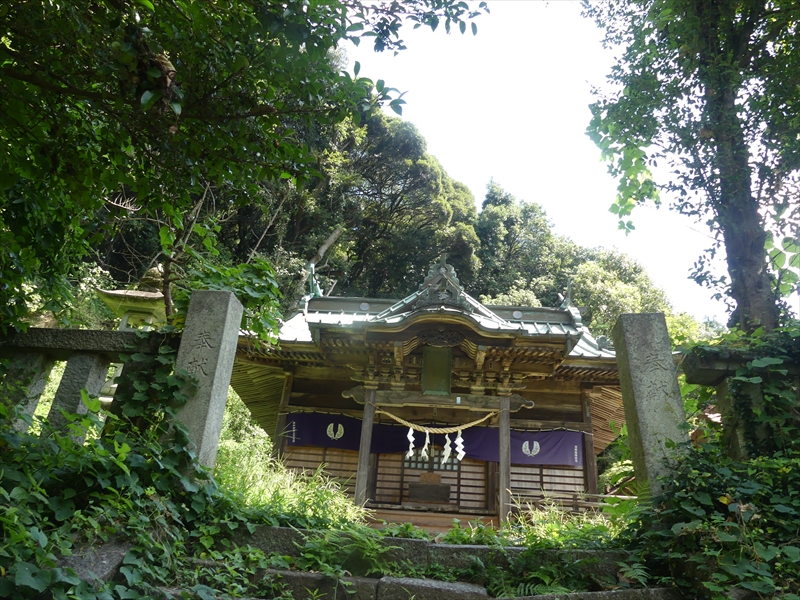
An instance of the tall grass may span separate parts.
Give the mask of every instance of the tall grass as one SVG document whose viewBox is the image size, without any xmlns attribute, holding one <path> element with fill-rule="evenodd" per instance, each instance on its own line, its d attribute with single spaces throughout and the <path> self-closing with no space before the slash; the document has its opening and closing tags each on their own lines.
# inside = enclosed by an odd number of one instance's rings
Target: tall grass
<svg viewBox="0 0 800 600">
<path fill-rule="evenodd" d="M 617 545 L 617 539 L 626 522 L 621 510 L 609 505 L 609 511 L 594 511 L 572 512 L 555 503 L 542 503 L 537 506 L 527 504 L 519 505 L 518 509 L 502 527 L 498 528 L 479 522 L 472 522 L 464 526 L 456 519 L 452 528 L 437 538 L 442 542 L 452 544 L 466 544 L 514 546 L 543 549 L 593 549 L 613 547 Z"/>
<path fill-rule="evenodd" d="M 616 518 L 613 513 L 592 510 L 573 512 L 554 504 L 523 505 L 501 532 L 519 546 L 561 549 L 580 549 L 602 548 L 613 546 L 624 525 L 623 519 Z"/>
<path fill-rule="evenodd" d="M 365 523 L 366 511 L 355 504 L 346 494 L 338 482 L 325 475 L 321 466 L 315 471 L 296 472 L 290 469 L 273 455 L 271 438 L 259 427 L 251 423 L 242 424 L 239 420 L 234 436 L 223 431 L 214 475 L 220 487 L 232 496 L 234 502 L 269 524 L 307 528 L 337 528 L 353 523 Z M 232 410 L 236 411 L 237 398 L 229 398 Z"/>
</svg>

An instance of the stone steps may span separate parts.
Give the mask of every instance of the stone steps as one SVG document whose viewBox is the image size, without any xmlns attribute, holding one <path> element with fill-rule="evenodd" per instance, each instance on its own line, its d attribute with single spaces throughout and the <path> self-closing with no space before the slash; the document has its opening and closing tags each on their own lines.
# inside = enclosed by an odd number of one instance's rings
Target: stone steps
<svg viewBox="0 0 800 600">
<path fill-rule="evenodd" d="M 339 580 L 316 573 L 290 571 L 268 570 L 264 577 L 276 577 L 294 600 L 486 600 L 490 597 L 481 585 L 457 582 L 445 582 L 427 579 L 384 577 L 377 579 L 354 577 L 345 577 Z M 515 600 L 681 600 L 682 596 L 673 588 L 653 588 L 558 594 L 520 597 Z M 165 600 L 195 597 L 191 591 L 172 588 L 163 590 Z M 264 595 L 243 600 L 269 600 Z M 230 598 L 221 592 L 218 600 Z"/>
<path fill-rule="evenodd" d="M 480 600 L 489 598 L 486 589 L 479 585 L 461 582 L 446 582 L 428 579 L 385 577 L 377 578 L 355 577 L 331 578 L 320 573 L 269 569 L 259 574 L 260 580 L 268 578 L 281 584 L 295 600 Z M 457 569 L 469 568 L 477 558 L 484 564 L 492 563 L 502 568 L 508 568 L 508 559 L 525 548 L 518 548 L 435 544 L 428 541 L 386 537 L 383 542 L 391 547 L 386 558 L 391 561 L 421 569 L 431 565 Z M 60 566 L 71 568 L 82 577 L 97 585 L 117 579 L 122 561 L 130 545 L 125 541 L 111 540 L 98 548 L 85 548 L 62 562 Z M 276 553 L 291 557 L 299 556 L 306 536 L 311 533 L 288 528 L 260 526 L 251 534 L 243 535 L 232 541 L 241 546 L 253 546 L 268 554 Z M 535 596 L 524 597 L 519 600 L 680 600 L 681 596 L 673 589 L 638 589 Z M 616 563 L 625 556 L 614 552 L 576 551 L 567 551 L 571 560 L 587 559 L 585 568 L 616 578 Z M 162 590 L 164 598 L 198 598 L 198 594 L 186 589 L 166 588 Z M 196 558 L 198 565 L 226 570 L 226 564 Z M 229 598 L 225 590 L 206 590 L 204 597 L 223 599 Z M 268 600 L 272 596 L 261 596 L 249 600 Z"/>
</svg>

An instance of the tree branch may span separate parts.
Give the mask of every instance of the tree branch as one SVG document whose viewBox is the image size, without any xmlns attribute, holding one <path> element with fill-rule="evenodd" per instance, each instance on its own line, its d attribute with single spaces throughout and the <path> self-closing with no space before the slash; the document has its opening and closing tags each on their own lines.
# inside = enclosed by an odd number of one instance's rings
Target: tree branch
<svg viewBox="0 0 800 600">
<path fill-rule="evenodd" d="M 113 99 L 111 96 L 100 92 L 94 92 L 75 87 L 67 84 L 59 85 L 39 76 L 21 71 L 12 67 L 1 67 L 0 72 L 3 75 L 17 80 L 26 82 L 45 90 L 64 95 L 69 95 L 92 99 L 105 101 Z"/>
<path fill-rule="evenodd" d="M 289 195 L 286 192 L 282 197 L 277 207 L 273 212 L 272 217 L 255 245 L 251 251 L 246 262 L 247 263 L 251 262 L 256 252 L 263 240 L 267 233 L 271 228 L 280 213 L 279 212 L 285 199 Z"/>
</svg>

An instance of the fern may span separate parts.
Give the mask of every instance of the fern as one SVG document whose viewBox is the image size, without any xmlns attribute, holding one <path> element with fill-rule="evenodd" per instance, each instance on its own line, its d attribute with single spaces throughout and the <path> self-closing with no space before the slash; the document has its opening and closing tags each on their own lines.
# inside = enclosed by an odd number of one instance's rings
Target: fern
<svg viewBox="0 0 800 600">
<path fill-rule="evenodd" d="M 618 563 L 618 576 L 621 581 L 629 584 L 634 582 L 644 587 L 645 587 L 647 583 L 648 575 L 646 567 L 639 563 L 628 564 L 628 563 L 623 562 Z"/>
<path fill-rule="evenodd" d="M 556 594 L 569 593 L 575 591 L 559 585 L 551 585 L 540 583 L 535 584 L 531 582 L 519 584 L 516 590 L 516 596 L 533 596 L 549 594 Z"/>
</svg>

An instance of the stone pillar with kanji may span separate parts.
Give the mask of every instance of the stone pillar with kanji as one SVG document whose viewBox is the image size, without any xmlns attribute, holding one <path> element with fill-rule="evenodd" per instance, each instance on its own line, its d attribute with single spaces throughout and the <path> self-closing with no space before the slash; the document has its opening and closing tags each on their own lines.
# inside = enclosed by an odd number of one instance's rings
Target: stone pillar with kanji
<svg viewBox="0 0 800 600">
<path fill-rule="evenodd" d="M 176 362 L 176 370 L 184 369 L 197 380 L 188 400 L 176 416 L 187 428 L 190 441 L 194 447 L 199 463 L 209 468 L 215 465 L 225 407 L 235 356 L 243 311 L 243 307 L 233 293 L 222 291 L 195 291 L 192 296 Z"/>
<path fill-rule="evenodd" d="M 613 334 L 632 458 L 637 483 L 645 488 L 643 496 L 660 494 L 664 488 L 660 479 L 669 477 L 673 468 L 674 451 L 669 448 L 681 448 L 688 440 L 685 417 L 670 340 L 664 315 L 660 313 L 646 314 L 621 314 L 613 328 Z"/>
</svg>

